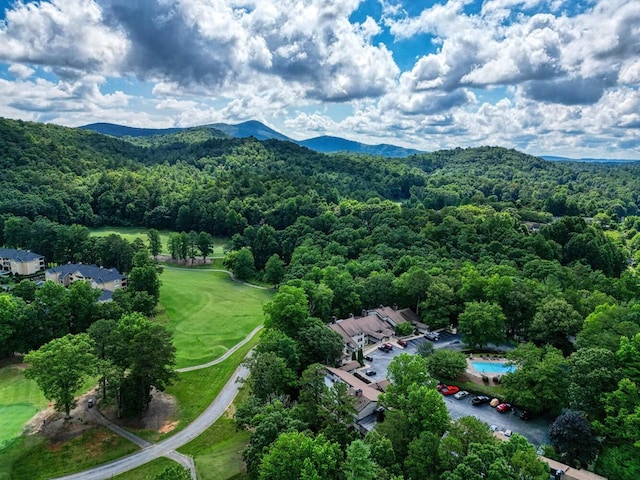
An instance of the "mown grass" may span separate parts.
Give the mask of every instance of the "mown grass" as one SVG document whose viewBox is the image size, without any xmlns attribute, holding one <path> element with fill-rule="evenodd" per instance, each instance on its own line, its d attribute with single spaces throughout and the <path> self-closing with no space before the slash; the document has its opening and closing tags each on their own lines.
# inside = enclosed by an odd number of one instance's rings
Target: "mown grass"
<svg viewBox="0 0 640 480">
<path fill-rule="evenodd" d="M 248 388 L 242 388 L 230 409 L 215 424 L 193 441 L 178 450 L 179 452 L 194 457 L 198 478 L 202 480 L 237 480 L 246 478 L 244 463 L 242 459 L 242 453 L 248 442 L 251 434 L 247 431 L 236 431 L 236 425 L 231 413 L 235 410 L 234 406 L 240 404 L 246 396 Z"/>
<path fill-rule="evenodd" d="M 31 437 L 22 437 L 9 447 L 7 454 L 13 461 L 6 479 L 15 479 L 44 480 L 84 470 L 129 454 L 139 449 L 136 445 L 106 429 L 98 428 L 89 430 L 78 436 L 68 441 L 60 443 L 53 443 L 42 439 L 38 441 Z"/>
<path fill-rule="evenodd" d="M 248 335 L 250 331 L 263 322 L 262 305 L 273 297 L 273 291 L 253 288 L 231 280 L 227 274 L 206 269 L 174 269 L 166 267 L 161 277 L 162 282 L 160 301 L 164 314 L 157 318 L 174 334 L 174 344 L 177 350 L 176 357 L 178 368 L 206 363 L 220 356 Z"/>
<path fill-rule="evenodd" d="M 90 229 L 90 235 L 97 236 L 107 236 L 111 234 L 117 234 L 132 243 L 136 238 L 142 239 L 148 246 L 147 235 L 148 229 L 140 227 L 102 227 Z M 214 249 L 212 255 L 215 256 L 223 256 L 223 245 L 228 242 L 228 239 L 215 237 L 214 240 Z M 170 254 L 168 246 L 168 240 L 170 231 L 163 230 L 159 231 L 162 244 L 162 249 L 161 253 L 166 255 Z"/>
<path fill-rule="evenodd" d="M 149 479 L 163 471 L 166 468 L 177 464 L 174 461 L 164 457 L 160 457 L 139 467 L 114 477 L 112 478 L 119 480 L 136 480 Z"/>
<path fill-rule="evenodd" d="M 179 374 L 177 381 L 166 390 L 177 399 L 178 407 L 177 418 L 179 422 L 175 431 L 164 436 L 170 435 L 183 428 L 194 420 L 215 398 L 248 353 L 258 342 L 259 335 L 256 335 L 253 339 L 220 364 L 204 369 Z"/>
<path fill-rule="evenodd" d="M 4 446 L 20 436 L 24 428 L 25 423 L 39 411 L 47 406 L 47 402 L 35 381 L 25 379 L 24 374 L 24 367 L 19 365 L 10 365 L 0 369 L 0 456 Z"/>
</svg>

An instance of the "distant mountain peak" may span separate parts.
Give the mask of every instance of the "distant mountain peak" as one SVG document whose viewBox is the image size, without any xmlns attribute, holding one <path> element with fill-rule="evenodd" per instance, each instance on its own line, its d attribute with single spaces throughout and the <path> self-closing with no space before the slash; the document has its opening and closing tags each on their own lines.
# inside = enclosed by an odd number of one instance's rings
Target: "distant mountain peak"
<svg viewBox="0 0 640 480">
<path fill-rule="evenodd" d="M 389 157 L 403 157 L 422 152 L 418 150 L 385 144 L 369 145 L 334 136 L 320 136 L 299 141 L 293 139 L 279 132 L 256 120 L 249 120 L 238 124 L 216 123 L 190 128 L 210 128 L 221 132 L 231 137 L 240 138 L 253 137 L 261 141 L 273 139 L 295 143 L 321 153 L 349 152 Z M 178 127 L 162 129 L 139 128 L 107 123 L 96 123 L 79 127 L 79 128 L 117 137 L 144 137 L 158 135 L 174 134 L 187 129 Z"/>
</svg>

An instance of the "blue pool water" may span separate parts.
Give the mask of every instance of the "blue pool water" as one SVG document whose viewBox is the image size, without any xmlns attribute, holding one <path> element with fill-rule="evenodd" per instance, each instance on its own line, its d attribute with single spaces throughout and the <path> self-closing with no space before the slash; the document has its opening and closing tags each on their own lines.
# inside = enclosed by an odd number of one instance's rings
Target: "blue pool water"
<svg viewBox="0 0 640 480">
<path fill-rule="evenodd" d="M 472 366 L 476 371 L 480 373 L 495 374 L 505 374 L 511 372 L 515 370 L 515 366 L 509 366 L 504 363 L 498 362 L 471 361 Z"/>
</svg>

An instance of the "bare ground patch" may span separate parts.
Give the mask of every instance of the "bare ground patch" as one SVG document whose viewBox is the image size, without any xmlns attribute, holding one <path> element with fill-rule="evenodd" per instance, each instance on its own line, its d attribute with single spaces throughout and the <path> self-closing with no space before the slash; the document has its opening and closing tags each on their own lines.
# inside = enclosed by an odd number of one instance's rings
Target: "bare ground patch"
<svg viewBox="0 0 640 480">
<path fill-rule="evenodd" d="M 40 435 L 50 441 L 49 449 L 55 449 L 60 448 L 60 444 L 77 436 L 85 431 L 99 426 L 92 415 L 87 402 L 90 397 L 99 400 L 96 391 L 91 391 L 79 397 L 77 407 L 71 411 L 71 418 L 65 420 L 63 412 L 56 412 L 51 403 L 48 408 L 39 412 L 27 423 L 25 430 L 26 435 Z M 178 423 L 175 419 L 176 401 L 172 396 L 154 390 L 148 410 L 143 417 L 132 419 L 118 419 L 116 410 L 114 406 L 100 407 L 100 412 L 109 420 L 116 424 L 126 428 L 149 430 L 165 433 L 174 429 Z"/>
<path fill-rule="evenodd" d="M 178 422 L 174 420 L 177 406 L 175 398 L 161 391 L 153 390 L 152 394 L 152 398 L 147 411 L 141 418 L 122 419 L 118 419 L 115 406 L 110 406 L 106 408 L 100 408 L 100 412 L 109 420 L 118 425 L 127 428 L 157 431 L 161 433 L 165 433 L 174 429 Z"/>
</svg>

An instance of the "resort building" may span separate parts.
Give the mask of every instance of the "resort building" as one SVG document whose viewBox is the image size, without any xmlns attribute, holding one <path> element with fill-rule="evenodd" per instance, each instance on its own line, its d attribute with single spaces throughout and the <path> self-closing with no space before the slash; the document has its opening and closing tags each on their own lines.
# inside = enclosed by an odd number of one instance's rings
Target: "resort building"
<svg viewBox="0 0 640 480">
<path fill-rule="evenodd" d="M 89 282 L 93 288 L 96 288 L 104 291 L 113 292 L 118 289 L 126 286 L 126 278 L 114 268 L 109 269 L 95 265 L 75 264 L 68 264 L 46 270 L 45 275 L 45 280 L 61 284 L 67 287 L 76 281 L 82 281 Z"/>
<path fill-rule="evenodd" d="M 420 320 L 418 316 L 410 309 L 397 310 L 397 306 L 391 307 L 381 306 L 372 310 L 363 310 L 360 317 L 351 316 L 347 319 L 333 320 L 329 327 L 342 336 L 344 344 L 345 355 L 350 357 L 351 353 L 364 348 L 366 345 L 389 341 L 394 334 L 394 328 L 398 325 L 404 323 L 409 323 L 414 324 Z"/>
<path fill-rule="evenodd" d="M 45 268 L 45 260 L 44 256 L 28 251 L 4 248 L 0 248 L 0 272 L 6 272 L 15 275 L 21 275 L 23 276 L 35 274 Z"/>
</svg>

